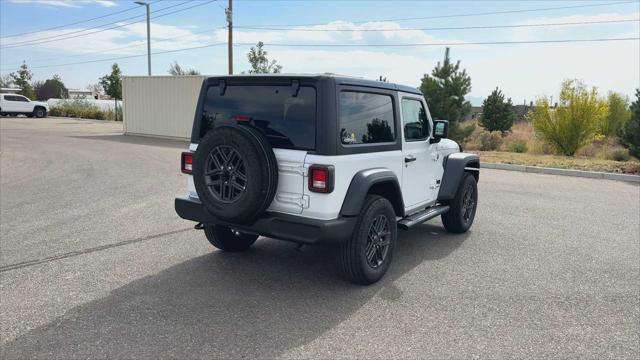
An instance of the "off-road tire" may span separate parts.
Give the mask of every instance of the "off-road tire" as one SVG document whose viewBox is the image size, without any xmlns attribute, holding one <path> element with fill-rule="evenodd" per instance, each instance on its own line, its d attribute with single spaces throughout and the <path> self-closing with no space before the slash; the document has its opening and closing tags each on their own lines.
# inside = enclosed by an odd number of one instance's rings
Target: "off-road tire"
<svg viewBox="0 0 640 360">
<path fill-rule="evenodd" d="M 247 250 L 254 244 L 258 237 L 258 235 L 249 234 L 236 231 L 226 226 L 214 225 L 205 225 L 204 230 L 207 239 L 214 247 L 227 252 L 239 252 Z"/>
<path fill-rule="evenodd" d="M 441 218 L 444 226 L 447 231 L 453 233 L 465 233 L 472 225 L 474 220 L 477 207 L 478 197 L 477 184 L 473 175 L 467 172 L 465 172 L 461 180 L 454 199 L 444 203 L 450 206 L 449 211 L 441 215 Z M 465 196 L 470 196 L 472 201 L 465 206 Z M 472 191 L 472 193 L 468 195 L 467 191 Z M 469 210 L 468 206 L 473 207 Z M 468 210 L 470 212 L 466 214 Z"/>
<path fill-rule="evenodd" d="M 367 285 L 377 282 L 386 272 L 390 264 L 397 237 L 397 231 L 396 216 L 392 205 L 386 198 L 376 195 L 368 195 L 363 206 L 359 216 L 353 233 L 350 239 L 340 245 L 340 259 L 342 271 L 345 277 L 356 284 Z M 382 262 L 375 267 L 371 265 L 367 256 L 368 244 L 371 244 L 370 233 L 376 223 L 375 220 L 381 217 L 385 218 L 387 222 L 387 227 L 383 230 L 388 231 L 384 238 L 376 241 L 388 241 L 388 247 L 384 255 Z"/>
<path fill-rule="evenodd" d="M 223 126 L 217 127 L 210 131 L 202 138 L 194 155 L 193 177 L 196 190 L 201 201 L 207 210 L 216 217 L 226 221 L 238 223 L 249 223 L 256 219 L 272 202 L 277 189 L 278 171 L 276 158 L 269 142 L 260 131 L 249 126 L 240 125 L 236 126 Z M 234 199 L 223 199 L 215 192 L 221 189 L 207 184 L 212 178 L 206 179 L 214 170 L 215 162 L 207 159 L 220 149 L 227 151 L 235 151 L 242 162 L 243 173 L 242 190 L 235 189 Z M 227 173 L 223 176 L 234 176 L 238 173 Z M 238 186 L 237 179 L 234 185 Z"/>
</svg>

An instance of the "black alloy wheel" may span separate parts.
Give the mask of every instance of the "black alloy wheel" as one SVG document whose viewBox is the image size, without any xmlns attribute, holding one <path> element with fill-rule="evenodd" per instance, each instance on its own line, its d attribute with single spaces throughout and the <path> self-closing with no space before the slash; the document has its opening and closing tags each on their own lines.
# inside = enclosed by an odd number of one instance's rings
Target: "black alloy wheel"
<svg viewBox="0 0 640 360">
<path fill-rule="evenodd" d="M 389 222 L 386 216 L 380 213 L 372 222 L 369 229 L 366 247 L 366 256 L 368 265 L 375 269 L 382 265 L 388 253 L 391 240 L 391 232 L 389 228 Z"/>
<path fill-rule="evenodd" d="M 247 183 L 247 173 L 244 161 L 238 152 L 234 148 L 224 145 L 220 145 L 213 148 L 209 154 L 205 164 L 206 168 L 205 173 L 205 183 L 212 196 L 217 200 L 224 203 L 232 203 L 238 200 L 240 196 L 244 193 Z"/>
</svg>

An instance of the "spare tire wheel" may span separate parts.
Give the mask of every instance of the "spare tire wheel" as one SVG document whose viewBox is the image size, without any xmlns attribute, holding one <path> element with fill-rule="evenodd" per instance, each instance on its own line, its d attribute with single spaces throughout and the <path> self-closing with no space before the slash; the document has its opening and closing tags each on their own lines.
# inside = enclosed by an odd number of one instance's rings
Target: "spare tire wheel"
<svg viewBox="0 0 640 360">
<path fill-rule="evenodd" d="M 278 174 L 276 157 L 269 142 L 259 130 L 246 126 L 219 126 L 210 131 L 202 138 L 194 155 L 193 177 L 195 188 L 202 203 L 209 212 L 216 217 L 225 221 L 241 223 L 251 222 L 270 205 L 277 189 Z"/>
</svg>

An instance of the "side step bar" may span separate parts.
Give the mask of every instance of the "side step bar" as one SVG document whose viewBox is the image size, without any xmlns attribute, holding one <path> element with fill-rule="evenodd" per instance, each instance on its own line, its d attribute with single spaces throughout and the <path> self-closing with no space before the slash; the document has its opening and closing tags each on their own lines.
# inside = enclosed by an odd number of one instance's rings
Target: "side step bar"
<svg viewBox="0 0 640 360">
<path fill-rule="evenodd" d="M 398 227 L 405 230 L 422 223 L 426 221 L 444 213 L 448 211 L 450 207 L 447 205 L 441 205 L 428 208 L 422 211 L 404 218 L 397 222 Z"/>
</svg>

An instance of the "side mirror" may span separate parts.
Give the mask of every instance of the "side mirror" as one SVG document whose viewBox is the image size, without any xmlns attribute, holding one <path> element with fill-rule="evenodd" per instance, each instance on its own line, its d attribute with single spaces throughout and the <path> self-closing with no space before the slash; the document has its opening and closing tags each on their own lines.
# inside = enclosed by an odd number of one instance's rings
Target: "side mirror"
<svg viewBox="0 0 640 360">
<path fill-rule="evenodd" d="M 435 119 L 434 124 L 433 136 L 430 141 L 432 143 L 437 143 L 443 138 L 448 138 L 449 122 L 446 120 L 436 120 Z"/>
</svg>

